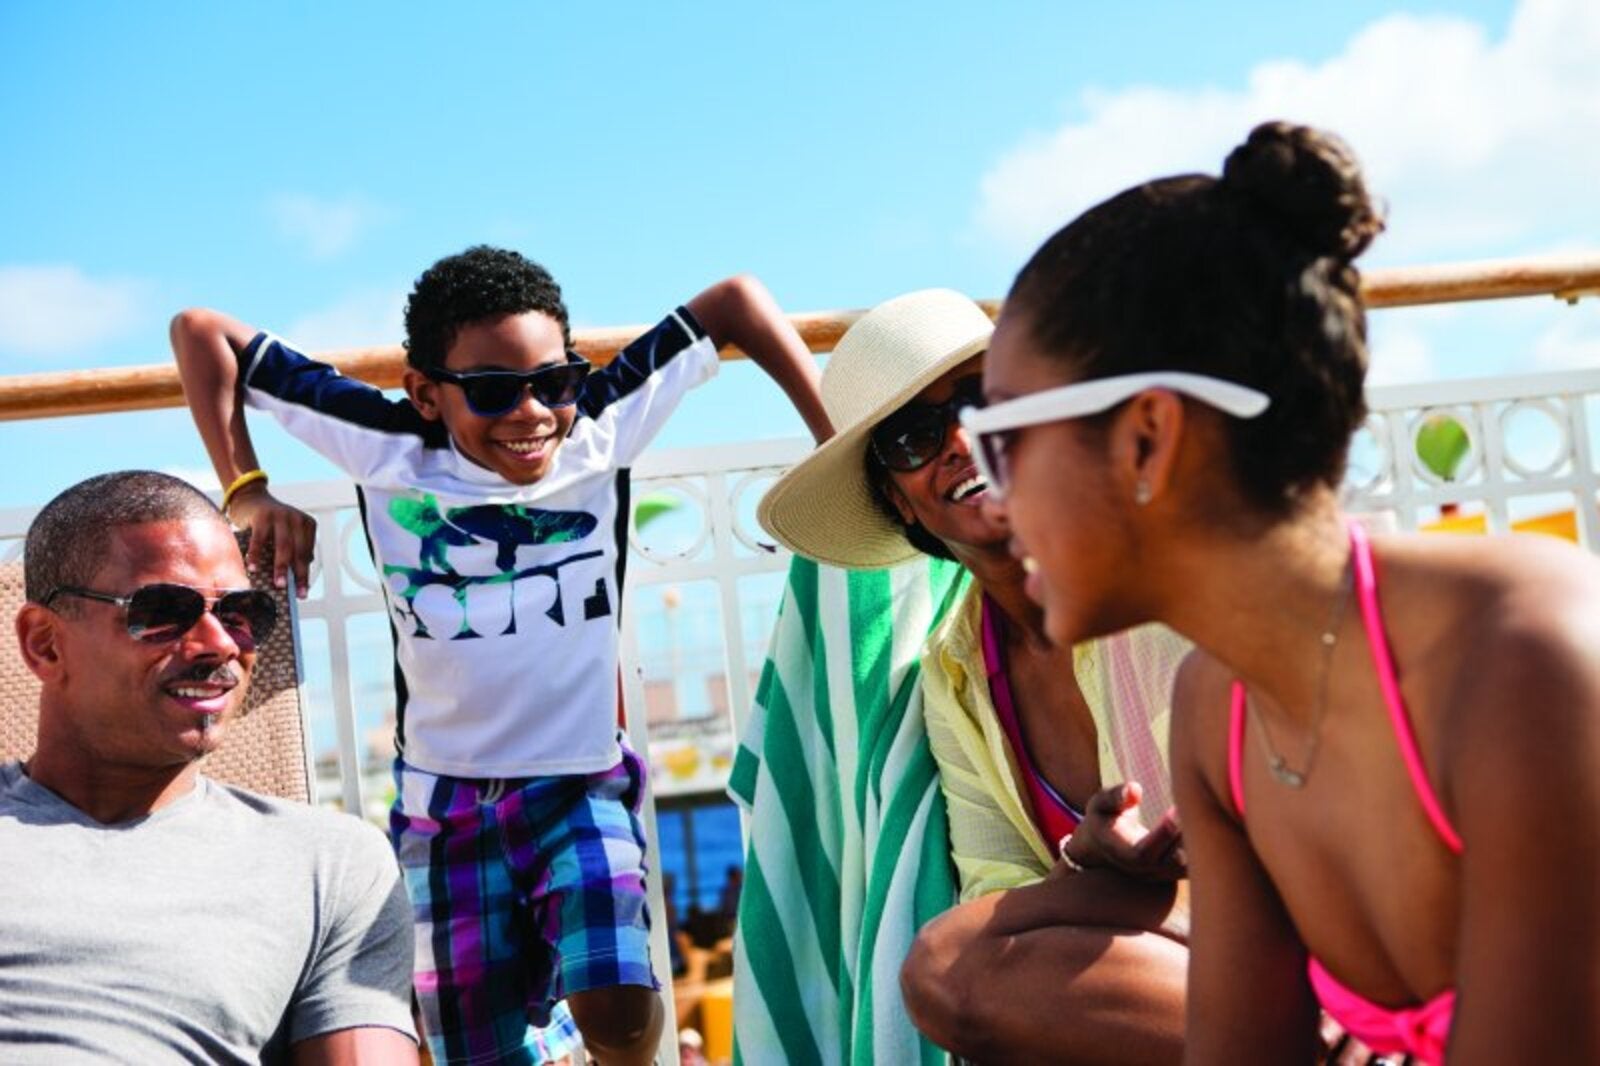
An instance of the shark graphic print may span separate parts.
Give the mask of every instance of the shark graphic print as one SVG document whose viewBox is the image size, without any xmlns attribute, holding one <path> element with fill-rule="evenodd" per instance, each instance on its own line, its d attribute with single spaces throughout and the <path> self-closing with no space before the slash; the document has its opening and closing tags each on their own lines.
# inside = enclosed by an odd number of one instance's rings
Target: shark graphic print
<svg viewBox="0 0 1600 1066">
<path fill-rule="evenodd" d="M 518 565 L 519 548 L 583 541 L 598 525 L 594 515 L 579 511 L 555 511 L 513 504 L 489 504 L 441 509 L 435 497 L 425 494 L 420 501 L 399 496 L 389 500 L 388 513 L 397 526 L 418 537 L 418 566 L 384 563 L 383 570 L 396 614 L 413 625 L 414 639 L 433 639 L 434 635 L 417 609 L 418 596 L 430 589 L 448 589 L 460 618 L 450 639 L 474 639 L 482 636 L 471 620 L 474 589 L 504 588 L 507 611 L 501 636 L 517 633 L 517 582 L 546 579 L 553 584 L 551 600 L 543 614 L 556 625 L 566 625 L 562 569 L 603 556 L 600 550 L 577 551 L 549 561 Z M 483 546 L 494 547 L 494 571 L 487 573 L 464 572 L 455 566 L 450 553 Z M 611 615 L 610 596 L 603 575 L 582 600 L 582 618 L 586 621 Z"/>
</svg>

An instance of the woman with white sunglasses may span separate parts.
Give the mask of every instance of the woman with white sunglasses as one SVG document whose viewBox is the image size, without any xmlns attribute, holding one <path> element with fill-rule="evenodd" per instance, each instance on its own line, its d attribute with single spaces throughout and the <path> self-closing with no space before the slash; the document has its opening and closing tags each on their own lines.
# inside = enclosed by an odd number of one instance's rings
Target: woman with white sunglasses
<svg viewBox="0 0 1600 1066">
<path fill-rule="evenodd" d="M 964 415 L 992 490 L 1002 500 L 1052 639 L 1064 645 L 1157 619 L 1199 646 L 1180 672 L 1173 697 L 1173 773 L 1194 887 L 1186 1062 L 1313 1062 L 1319 1005 L 1370 1046 L 1435 1063 L 1600 1062 L 1600 623 L 1600 566 L 1587 554 L 1553 541 L 1369 535 L 1340 512 L 1337 495 L 1351 435 L 1364 419 L 1365 319 L 1353 260 L 1382 228 L 1354 160 L 1340 140 L 1312 129 L 1263 124 L 1228 159 L 1221 178 L 1187 174 L 1127 189 L 1061 229 L 1023 267 L 1007 300 L 984 373 L 988 408 Z"/>
</svg>

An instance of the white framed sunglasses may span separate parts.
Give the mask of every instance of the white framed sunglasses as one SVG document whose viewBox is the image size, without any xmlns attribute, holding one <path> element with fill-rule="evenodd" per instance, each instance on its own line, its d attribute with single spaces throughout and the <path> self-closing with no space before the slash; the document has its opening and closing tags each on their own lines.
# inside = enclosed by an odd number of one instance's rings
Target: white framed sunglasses
<svg viewBox="0 0 1600 1066">
<path fill-rule="evenodd" d="M 1015 432 L 1030 426 L 1099 414 L 1149 389 L 1164 389 L 1190 396 L 1237 418 L 1254 418 L 1266 410 L 1271 399 L 1259 390 L 1207 375 L 1176 371 L 1152 371 L 1092 379 L 1040 391 L 982 408 L 970 407 L 960 413 L 960 422 L 973 441 L 973 457 L 993 499 L 1004 496 L 1008 474 L 1006 456 Z"/>
</svg>

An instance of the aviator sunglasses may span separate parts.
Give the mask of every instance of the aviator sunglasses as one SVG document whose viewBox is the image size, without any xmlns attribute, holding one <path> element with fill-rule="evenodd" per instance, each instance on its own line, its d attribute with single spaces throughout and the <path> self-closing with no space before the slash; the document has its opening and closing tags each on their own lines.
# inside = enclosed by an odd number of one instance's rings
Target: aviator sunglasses
<svg viewBox="0 0 1600 1066">
<path fill-rule="evenodd" d="M 460 373 L 437 367 L 426 370 L 426 375 L 436 381 L 453 384 L 461 388 L 469 408 L 479 417 L 495 417 L 506 413 L 520 405 L 525 387 L 541 406 L 551 409 L 572 406 L 579 397 L 592 365 L 575 352 L 568 350 L 566 363 L 545 366 L 531 371 L 489 370 Z"/>
<path fill-rule="evenodd" d="M 939 403 L 910 402 L 880 422 L 870 433 L 871 447 L 887 469 L 903 473 L 919 469 L 938 456 L 945 446 L 950 426 L 956 423 L 963 409 L 983 406 L 981 375 L 975 374 L 956 382 L 951 397 Z"/>
<path fill-rule="evenodd" d="M 974 439 L 974 457 L 980 473 L 988 484 L 991 500 L 1003 497 L 1009 473 L 1007 453 L 1018 431 L 1030 426 L 1099 414 L 1147 390 L 1164 389 L 1190 396 L 1237 418 L 1255 418 L 1267 409 L 1271 398 L 1256 389 L 1206 375 L 1175 371 L 1152 371 L 1092 379 L 1036 392 L 978 409 L 967 409 L 959 415 L 962 425 Z"/>
<path fill-rule="evenodd" d="M 170 583 L 158 583 L 140 587 L 127 596 L 116 596 L 80 587 L 62 586 L 53 589 L 42 603 L 48 608 L 57 596 L 70 595 L 121 606 L 124 610 L 127 632 L 138 642 L 156 644 L 176 641 L 196 625 L 207 611 L 213 613 L 241 651 L 252 651 L 274 631 L 278 608 L 268 593 L 254 589 L 221 590 L 212 597 L 190 586 Z"/>
</svg>

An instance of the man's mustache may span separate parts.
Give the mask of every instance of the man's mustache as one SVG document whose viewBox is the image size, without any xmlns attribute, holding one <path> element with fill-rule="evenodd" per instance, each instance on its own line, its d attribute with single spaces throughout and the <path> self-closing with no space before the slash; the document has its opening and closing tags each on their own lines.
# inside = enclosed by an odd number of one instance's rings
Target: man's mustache
<svg viewBox="0 0 1600 1066">
<path fill-rule="evenodd" d="M 173 676 L 172 681 L 183 682 L 184 681 L 232 687 L 242 683 L 243 679 L 240 673 L 232 663 L 197 663 Z"/>
</svg>

